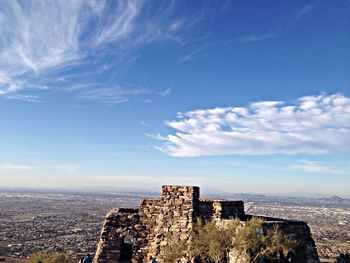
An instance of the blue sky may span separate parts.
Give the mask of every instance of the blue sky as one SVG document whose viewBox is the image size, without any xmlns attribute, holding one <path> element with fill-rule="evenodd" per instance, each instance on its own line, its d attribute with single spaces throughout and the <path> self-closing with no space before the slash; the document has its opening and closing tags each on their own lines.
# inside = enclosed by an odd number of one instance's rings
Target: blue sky
<svg viewBox="0 0 350 263">
<path fill-rule="evenodd" d="M 350 196 L 350 16 L 350 3 L 345 1 L 202 1 L 16 1 L 1 1 L 0 15 L 0 187 L 22 187 L 80 189 L 117 189 L 158 190 L 161 184 L 196 184 L 208 191 L 277 193 L 320 193 Z"/>
</svg>

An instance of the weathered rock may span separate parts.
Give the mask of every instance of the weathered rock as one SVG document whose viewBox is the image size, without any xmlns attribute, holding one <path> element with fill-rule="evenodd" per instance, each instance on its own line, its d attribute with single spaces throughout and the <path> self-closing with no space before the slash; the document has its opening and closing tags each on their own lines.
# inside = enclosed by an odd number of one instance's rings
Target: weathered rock
<svg viewBox="0 0 350 263">
<path fill-rule="evenodd" d="M 163 247 L 175 241 L 189 241 L 191 232 L 198 217 L 204 220 L 216 220 L 216 222 L 225 224 L 231 219 L 240 219 L 242 223 L 252 216 L 245 214 L 243 201 L 231 201 L 199 199 L 199 188 L 194 186 L 173 186 L 167 185 L 162 187 L 161 199 L 146 199 L 142 201 L 139 209 L 114 209 L 107 213 L 94 260 L 94 263 L 110 263 L 119 262 L 122 260 L 129 260 L 134 263 L 139 262 L 147 262 L 150 256 L 157 258 L 157 262 L 163 262 Z M 277 224 L 282 233 L 293 236 L 300 244 L 296 252 L 296 263 L 319 263 L 317 251 L 308 226 L 305 222 L 299 221 L 290 221 L 279 219 L 261 217 L 264 221 L 263 227 L 270 228 Z M 230 262 L 244 262 L 244 259 L 238 258 L 232 252 L 229 258 Z"/>
</svg>

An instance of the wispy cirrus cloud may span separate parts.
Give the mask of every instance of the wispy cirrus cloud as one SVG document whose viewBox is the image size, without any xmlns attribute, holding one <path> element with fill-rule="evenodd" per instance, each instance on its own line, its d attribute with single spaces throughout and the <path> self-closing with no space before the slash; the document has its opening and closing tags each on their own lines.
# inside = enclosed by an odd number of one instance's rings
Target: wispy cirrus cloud
<svg viewBox="0 0 350 263">
<path fill-rule="evenodd" d="M 179 59 L 178 58 L 178 62 L 182 63 L 186 63 L 187 62 L 192 61 L 198 57 L 200 52 L 201 52 L 208 46 L 204 45 L 206 46 L 201 46 L 193 50 L 184 56 Z"/>
<path fill-rule="evenodd" d="M 295 18 L 298 19 L 299 19 L 311 12 L 318 7 L 317 6 L 316 4 L 309 4 L 307 5 L 306 5 L 300 9 L 295 13 Z"/>
<path fill-rule="evenodd" d="M 159 96 L 163 97 L 171 95 L 172 89 L 168 88 L 161 90 L 152 90 L 146 87 L 137 87 L 127 88 L 113 84 L 109 85 L 101 85 L 97 83 L 86 82 L 84 83 L 80 83 L 76 85 L 69 87 L 69 90 L 73 91 L 77 91 L 79 94 L 79 98 L 87 100 L 94 100 L 108 105 L 112 105 L 126 102 L 133 98 L 140 96 L 146 96 L 144 102 L 148 103 L 153 101 L 148 97 Z"/>
<path fill-rule="evenodd" d="M 160 137 L 165 143 L 159 149 L 173 156 L 185 157 L 219 155 L 236 155 L 295 154 L 301 153 L 306 154 L 319 154 L 350 151 L 350 98 L 341 94 L 327 95 L 323 94 L 315 96 L 307 96 L 299 98 L 295 104 L 288 104 L 282 101 L 265 101 L 252 103 L 245 107 L 229 107 L 199 110 L 183 113 L 179 113 L 176 120 L 165 122 L 170 127 L 176 132 Z"/>
<path fill-rule="evenodd" d="M 338 166 L 327 164 L 321 163 L 316 161 L 312 161 L 303 159 L 304 160 L 300 160 L 297 164 L 292 165 L 291 169 L 292 168 L 297 170 L 308 173 L 325 174 L 345 175 L 349 175 L 350 167 L 348 166 Z"/>
<path fill-rule="evenodd" d="M 94 1 L 89 3 L 94 7 L 93 11 L 98 15 L 99 19 L 99 24 L 97 27 L 97 34 L 93 38 L 96 45 L 105 44 L 116 41 L 120 39 L 124 38 L 132 33 L 135 28 L 135 20 L 141 10 L 144 1 L 118 1 L 116 7 L 113 9 L 106 9 L 107 3 L 103 2 L 98 3 L 97 1 Z M 100 19 L 107 14 L 108 18 L 106 19 Z M 98 7 L 96 10 L 96 5 Z"/>
<path fill-rule="evenodd" d="M 59 171 L 68 173 L 72 173 L 78 171 L 79 169 L 80 168 L 72 165 L 32 165 L 20 164 L 2 163 L 4 164 L 0 164 L 0 171 L 9 172 L 30 171 L 37 171 L 46 170 Z"/>
<path fill-rule="evenodd" d="M 99 74 L 109 71 L 115 72 L 116 68 L 124 66 L 132 61 L 129 54 L 141 45 L 157 41 L 172 41 L 183 44 L 181 33 L 189 24 L 189 18 L 181 16 L 176 13 L 176 1 L 157 4 L 140 0 L 110 1 L 105 0 L 49 1 L 24 1 L 6 0 L 1 2 L 0 11 L 0 96 L 11 96 L 15 93 L 40 89 L 41 86 L 50 89 L 59 86 L 61 90 L 73 92 L 69 87 L 79 85 L 81 81 L 80 77 L 85 74 Z M 79 89 L 78 97 L 108 97 L 108 95 L 90 95 L 85 92 L 81 94 Z M 106 64 L 106 57 L 110 58 L 111 56 L 115 57 Z M 116 88 L 112 93 L 120 93 L 120 89 Z M 131 90 L 129 95 L 134 96 L 135 91 Z M 103 87 L 99 94 L 106 93 Z M 123 97 L 128 96 L 125 91 Z M 72 74 L 77 76 L 71 79 Z"/>
<path fill-rule="evenodd" d="M 231 39 L 229 42 L 240 42 L 244 43 L 257 42 L 263 41 L 276 38 L 280 35 L 276 32 L 269 32 L 271 33 L 257 34 L 249 34 Z"/>
<path fill-rule="evenodd" d="M 116 104 L 126 102 L 129 100 L 129 97 L 133 97 L 146 94 L 150 94 L 149 90 L 143 89 L 127 89 L 116 87 L 112 87 L 114 88 L 94 88 L 90 89 L 80 92 L 80 97 L 86 99 L 97 100 L 106 104 Z"/>
<path fill-rule="evenodd" d="M 39 96 L 33 95 L 25 95 L 22 94 L 18 95 L 9 95 L 5 97 L 9 100 L 15 100 L 29 102 L 41 103 L 40 98 L 39 100 Z"/>
<path fill-rule="evenodd" d="M 62 2 L 30 2 L 4 1 L 0 7 L 1 21 L 0 33 L 1 37 L 0 54 L 0 65 L 1 73 L 0 84 L 1 90 L 5 93 L 10 93 L 25 88 L 29 84 L 25 83 L 27 73 L 33 76 L 39 75 L 42 71 L 54 68 L 60 66 L 65 66 L 81 57 L 79 50 L 79 38 L 80 32 L 78 15 L 82 7 L 78 1 L 74 2 L 70 5 L 66 5 Z"/>
<path fill-rule="evenodd" d="M 276 26 L 275 26 L 273 30 L 267 30 L 266 32 L 260 33 L 250 33 L 240 36 L 235 37 L 228 41 L 230 43 L 251 43 L 264 41 L 277 38 L 284 35 L 288 30 L 289 26 L 298 23 L 301 18 L 307 15 L 317 8 L 319 6 L 315 4 L 308 4 L 299 9 L 291 15 L 291 21 L 280 28 L 281 26 L 282 25 Z"/>
<path fill-rule="evenodd" d="M 162 96 L 168 96 L 172 93 L 172 89 L 171 88 L 167 88 L 165 89 L 164 89 L 158 92 L 159 95 Z"/>
</svg>

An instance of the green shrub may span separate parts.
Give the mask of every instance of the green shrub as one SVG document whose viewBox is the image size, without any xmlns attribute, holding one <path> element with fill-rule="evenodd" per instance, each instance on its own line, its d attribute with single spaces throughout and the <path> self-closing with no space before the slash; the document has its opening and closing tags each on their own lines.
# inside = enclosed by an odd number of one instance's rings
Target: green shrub
<svg viewBox="0 0 350 263">
<path fill-rule="evenodd" d="M 188 261 L 190 262 L 191 256 L 192 255 L 188 255 L 189 250 L 188 243 L 185 242 L 187 241 L 181 241 L 177 242 L 172 242 L 170 245 L 166 246 L 163 247 L 164 255 L 165 255 L 164 262 L 167 263 L 172 263 L 176 262 L 182 258 L 184 258 Z"/>
<path fill-rule="evenodd" d="M 283 235 L 276 224 L 273 229 L 269 229 L 264 233 L 262 225 L 263 221 L 258 218 L 254 217 L 248 221 L 244 226 L 237 229 L 236 233 L 233 238 L 232 247 L 238 255 L 245 258 L 250 262 L 257 262 L 261 258 L 266 258 L 273 259 L 276 255 L 282 251 L 286 254 L 286 253 L 290 251 L 294 251 L 298 244 L 297 242 L 290 237 Z"/>
<path fill-rule="evenodd" d="M 291 238 L 283 235 L 276 225 L 273 229 L 263 230 L 263 221 L 255 217 L 243 224 L 238 220 L 233 220 L 225 225 L 218 226 L 215 221 L 210 221 L 205 223 L 198 221 L 195 225 L 191 234 L 189 244 L 185 241 L 178 242 L 174 242 L 163 248 L 165 261 L 167 263 L 173 263 L 182 258 L 186 258 L 189 263 L 191 258 L 196 257 L 200 258 L 202 262 L 212 262 L 217 263 L 226 261 L 229 253 L 234 251 L 235 256 L 243 258 L 248 262 L 256 262 L 261 258 L 274 258 L 282 250 L 285 254 L 289 251 L 294 251 L 298 243 Z"/>
<path fill-rule="evenodd" d="M 192 253 L 195 257 L 199 257 L 204 262 L 211 261 L 216 263 L 223 262 L 227 254 L 230 250 L 232 246 L 232 240 L 237 228 L 240 224 L 237 220 L 231 222 L 225 227 L 218 227 L 215 221 L 210 221 L 204 224 L 199 221 L 195 225 L 191 235 L 191 241 L 190 249 Z"/>
<path fill-rule="evenodd" d="M 28 261 L 27 259 L 27 263 L 39 263 L 37 262 L 46 263 L 73 263 L 73 260 L 67 256 L 62 254 L 57 254 L 44 252 L 38 251 L 40 252 L 36 252 L 30 255 Z"/>
</svg>

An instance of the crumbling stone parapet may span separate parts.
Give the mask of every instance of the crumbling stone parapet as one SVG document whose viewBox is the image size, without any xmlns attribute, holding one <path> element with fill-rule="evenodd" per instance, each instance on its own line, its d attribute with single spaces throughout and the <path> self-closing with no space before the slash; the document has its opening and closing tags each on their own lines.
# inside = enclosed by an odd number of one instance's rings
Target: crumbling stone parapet
<svg viewBox="0 0 350 263">
<path fill-rule="evenodd" d="M 157 262 L 162 263 L 164 258 L 164 254 L 163 247 L 173 242 L 180 241 L 190 242 L 190 234 L 197 219 L 206 220 L 215 220 L 219 223 L 226 223 L 233 219 L 239 219 L 243 223 L 252 216 L 245 214 L 243 201 L 233 201 L 206 199 L 199 199 L 200 190 L 197 186 L 179 186 L 167 185 L 162 187 L 161 197 L 158 199 L 146 199 L 141 202 L 139 209 L 114 209 L 107 213 L 101 233 L 100 239 L 93 263 L 108 263 L 131 262 L 136 263 L 149 262 L 149 256 L 157 258 Z M 289 221 L 280 219 L 261 217 L 264 221 L 263 227 L 270 228 L 277 224 L 282 232 L 288 235 L 292 235 L 296 240 L 300 241 L 300 245 L 297 251 L 297 263 L 318 263 L 319 261 L 315 244 L 313 240 L 309 229 L 306 223 L 301 221 Z M 229 262 L 241 262 L 240 259 L 230 255 Z"/>
</svg>

